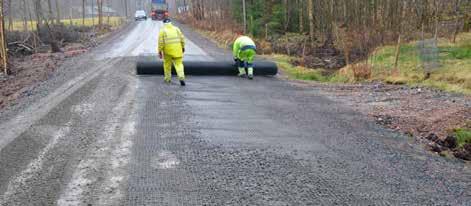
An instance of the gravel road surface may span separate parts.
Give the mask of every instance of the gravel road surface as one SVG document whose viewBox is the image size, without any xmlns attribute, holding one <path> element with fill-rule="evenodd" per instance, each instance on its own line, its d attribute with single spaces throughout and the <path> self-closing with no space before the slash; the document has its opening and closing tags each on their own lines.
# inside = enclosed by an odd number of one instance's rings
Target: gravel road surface
<svg viewBox="0 0 471 206">
<path fill-rule="evenodd" d="M 41 85 L 22 103 L 2 112 L 0 118 L 0 205 L 269 205 L 471 205 L 471 166 L 458 160 L 446 159 L 428 152 L 409 138 L 381 128 L 344 104 L 332 100 L 317 90 L 273 77 L 257 77 L 252 81 L 235 77 L 188 77 L 187 87 L 180 87 L 175 79 L 173 84 L 163 84 L 163 76 L 136 76 L 133 71 L 139 55 L 154 53 L 161 23 L 148 20 L 131 25 L 89 53 L 69 60 L 52 79 Z M 198 60 L 218 59 L 224 52 L 188 28 L 181 26 L 187 38 L 187 59 Z"/>
</svg>

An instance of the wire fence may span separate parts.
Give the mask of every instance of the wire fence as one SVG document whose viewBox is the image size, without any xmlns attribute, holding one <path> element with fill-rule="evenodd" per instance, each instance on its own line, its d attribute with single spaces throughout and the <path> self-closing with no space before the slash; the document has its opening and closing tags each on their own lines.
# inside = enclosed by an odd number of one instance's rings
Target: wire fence
<svg viewBox="0 0 471 206">
<path fill-rule="evenodd" d="M 435 39 L 425 39 L 427 40 L 418 41 L 417 44 L 417 49 L 419 52 L 419 56 L 420 62 L 425 73 L 429 74 L 440 67 L 439 56 L 439 50 L 437 44 L 437 40 Z"/>
</svg>

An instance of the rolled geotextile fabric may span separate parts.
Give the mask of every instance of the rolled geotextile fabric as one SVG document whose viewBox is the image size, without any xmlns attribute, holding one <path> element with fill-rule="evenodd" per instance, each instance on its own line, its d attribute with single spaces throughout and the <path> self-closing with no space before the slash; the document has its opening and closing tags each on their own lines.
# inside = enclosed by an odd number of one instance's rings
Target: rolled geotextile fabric
<svg viewBox="0 0 471 206">
<path fill-rule="evenodd" d="M 238 75 L 238 68 L 230 61 L 184 61 L 185 73 L 187 75 Z M 163 62 L 159 61 L 141 61 L 143 60 L 137 62 L 136 69 L 136 75 L 164 75 L 163 66 Z M 277 66 L 275 63 L 268 61 L 254 61 L 254 75 L 277 75 Z M 175 74 L 175 70 L 173 68 L 171 73 Z"/>
</svg>

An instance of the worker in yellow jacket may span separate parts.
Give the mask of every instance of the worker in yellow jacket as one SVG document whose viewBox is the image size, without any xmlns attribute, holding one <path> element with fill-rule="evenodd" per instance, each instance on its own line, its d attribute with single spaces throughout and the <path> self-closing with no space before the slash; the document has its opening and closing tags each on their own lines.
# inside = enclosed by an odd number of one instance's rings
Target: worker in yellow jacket
<svg viewBox="0 0 471 206">
<path fill-rule="evenodd" d="M 185 78 L 183 60 L 183 54 L 185 51 L 185 38 L 180 29 L 172 25 L 171 20 L 167 18 L 163 21 L 164 25 L 159 34 L 158 51 L 160 59 L 164 58 L 163 59 L 164 73 L 164 78 L 165 82 L 170 83 L 172 76 L 171 72 L 172 68 L 172 64 L 174 65 L 177 75 L 180 81 L 181 86 L 185 86 Z"/>
<path fill-rule="evenodd" d="M 235 62 L 238 67 L 239 71 L 239 76 L 242 77 L 247 77 L 247 73 L 248 73 L 248 77 L 249 79 L 253 79 L 253 64 L 256 53 L 256 46 L 254 42 L 250 37 L 246 36 L 239 36 L 235 41 L 233 45 L 233 55 Z M 246 74 L 246 67 L 248 71 Z"/>
</svg>

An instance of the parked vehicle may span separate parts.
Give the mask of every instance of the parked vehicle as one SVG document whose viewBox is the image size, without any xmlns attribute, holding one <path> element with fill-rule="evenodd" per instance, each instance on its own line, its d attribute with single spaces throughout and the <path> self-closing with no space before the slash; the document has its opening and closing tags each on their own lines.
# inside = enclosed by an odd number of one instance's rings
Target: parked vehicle
<svg viewBox="0 0 471 206">
<path fill-rule="evenodd" d="M 145 11 L 143 10 L 140 10 L 136 11 L 135 15 L 135 19 L 136 21 L 143 20 L 147 20 L 147 16 Z"/>
</svg>

